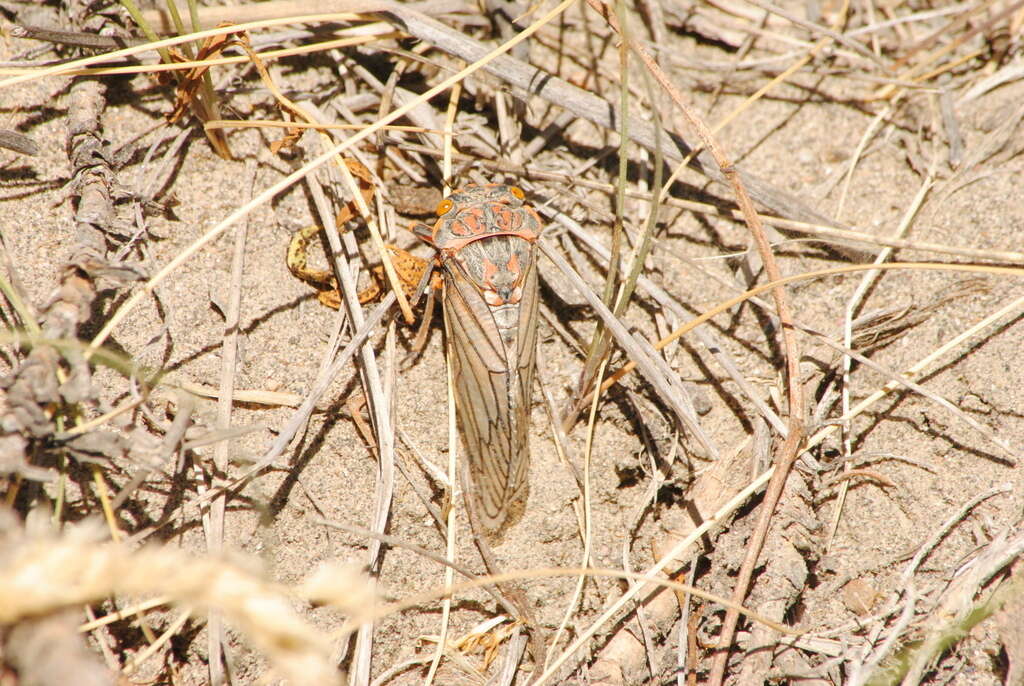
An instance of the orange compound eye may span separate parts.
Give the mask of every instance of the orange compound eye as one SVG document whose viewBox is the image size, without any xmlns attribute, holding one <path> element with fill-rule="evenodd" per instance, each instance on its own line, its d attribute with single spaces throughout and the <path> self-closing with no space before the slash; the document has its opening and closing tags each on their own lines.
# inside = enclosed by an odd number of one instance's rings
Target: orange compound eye
<svg viewBox="0 0 1024 686">
<path fill-rule="evenodd" d="M 525 195 L 523 191 L 519 188 L 515 186 L 510 186 L 509 189 L 512 194 L 517 198 L 521 200 L 525 199 Z"/>
<path fill-rule="evenodd" d="M 440 216 L 445 214 L 453 208 L 454 202 L 449 198 L 444 198 L 438 205 L 436 209 L 436 214 Z"/>
</svg>

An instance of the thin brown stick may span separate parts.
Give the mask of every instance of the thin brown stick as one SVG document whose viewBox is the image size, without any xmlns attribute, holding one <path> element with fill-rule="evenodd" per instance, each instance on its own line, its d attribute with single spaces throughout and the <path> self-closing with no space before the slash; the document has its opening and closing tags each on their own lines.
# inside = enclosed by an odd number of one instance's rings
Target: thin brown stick
<svg viewBox="0 0 1024 686">
<path fill-rule="evenodd" d="M 732 598 L 734 604 L 741 604 L 746 594 L 774 512 L 792 465 L 798 455 L 803 436 L 803 398 L 798 366 L 800 355 L 794 328 L 792 312 L 786 294 L 780 286 L 771 290 L 779 316 L 786 362 L 788 402 L 789 406 L 788 435 L 777 459 L 777 468 L 768 487 L 755 530 L 747 549 L 747 553 L 737 579 Z M 779 280 L 781 276 L 764 229 L 736 169 L 717 144 L 701 120 L 686 104 L 681 94 L 645 49 L 621 33 L 614 15 L 598 0 L 587 0 L 588 4 L 598 12 L 631 48 L 670 96 L 713 157 L 721 172 L 729 182 L 755 242 L 764 265 L 767 278 L 772 281 Z M 728 659 L 729 649 L 740 614 L 729 608 L 726 615 L 720 636 L 719 651 L 716 656 L 709 683 L 713 686 L 722 684 Z"/>
</svg>

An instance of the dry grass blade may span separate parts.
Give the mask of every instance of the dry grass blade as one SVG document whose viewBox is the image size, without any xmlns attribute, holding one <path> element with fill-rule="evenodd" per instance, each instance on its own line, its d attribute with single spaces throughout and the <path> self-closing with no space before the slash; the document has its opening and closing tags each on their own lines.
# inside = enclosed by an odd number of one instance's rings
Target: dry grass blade
<svg viewBox="0 0 1024 686">
<path fill-rule="evenodd" d="M 268 405 L 297 406 L 302 402 L 302 396 L 292 393 L 252 390 L 241 390 L 237 389 L 232 392 L 232 397 L 236 402 Z M 185 382 L 181 384 L 182 389 L 199 396 L 217 399 L 220 395 L 219 390 L 192 382 Z"/>
<path fill-rule="evenodd" d="M 447 482 L 452 485 L 449 498 L 454 499 L 455 495 L 454 484 L 458 483 L 458 454 L 459 440 L 457 427 L 451 355 L 447 354 L 445 358 L 447 389 L 448 429 L 447 433 L 448 445 Z M 445 181 L 444 194 L 446 198 L 452 189 L 449 184 L 452 174 L 451 158 L 454 122 L 462 83 L 456 83 L 453 87 L 448 104 L 443 141 L 444 153 L 442 170 Z M 442 605 L 441 626 L 437 648 L 430 665 L 426 680 L 427 686 L 433 682 L 442 658 L 447 641 L 451 610 L 451 598 L 447 595 Z M 446 542 L 445 549 L 446 561 L 450 564 L 455 563 L 457 552 L 456 517 L 455 509 L 450 502 L 445 523 Z M 452 566 L 445 569 L 444 582 L 446 588 L 450 588 L 454 580 Z"/>
<path fill-rule="evenodd" d="M 379 467 L 376 489 L 376 505 L 371 528 L 380 533 L 384 532 L 391 504 L 394 485 L 394 434 L 389 400 L 385 397 L 373 347 L 367 342 L 360 344 L 359 357 L 366 395 L 372 415 L 378 449 Z M 341 283 L 343 299 L 351 326 L 357 330 L 366 326 L 364 315 L 356 296 L 355 281 L 341 245 L 331 208 L 319 184 L 314 182 L 309 185 L 322 225 L 326 227 L 333 254 L 335 269 Z M 369 683 L 369 656 L 372 645 L 372 626 L 362 628 L 357 645 L 358 657 L 352 674 L 358 683 Z M 381 548 L 379 541 L 373 540 L 368 551 L 368 567 L 372 572 L 379 565 Z M 360 197 L 346 165 L 338 165 L 350 184 L 350 189 L 356 199 Z M 396 292 L 392 291 L 390 295 L 395 298 Z"/>
<path fill-rule="evenodd" d="M 844 325 L 844 334 L 843 343 L 846 348 L 853 348 L 853 319 L 863 302 L 864 297 L 879 276 L 879 272 L 871 271 L 864 274 L 860 283 L 847 304 Z M 897 228 L 896 237 L 901 238 L 909 229 L 934 181 L 935 158 L 926 178 Z M 842 411 L 844 415 L 848 413 L 850 405 L 850 389 L 852 358 L 846 355 L 843 361 Z M 844 483 L 841 488 L 829 536 L 830 543 L 834 537 L 849 487 L 848 483 Z M 844 427 L 844 449 L 846 456 L 852 452 L 852 443 L 848 427 Z M 884 248 L 875 259 L 876 264 L 882 263 L 889 259 L 892 249 Z M 858 153 L 862 150 L 876 122 L 880 122 L 881 118 L 876 118 L 865 134 L 858 149 Z M 853 164 L 851 164 L 847 180 L 852 179 Z M 845 186 L 841 202 L 845 200 L 846 190 Z"/>
<path fill-rule="evenodd" d="M 672 409 L 682 425 L 693 434 L 711 459 L 717 459 L 718 451 L 711 439 L 705 434 L 698 421 L 694 410 L 685 393 L 678 385 L 678 379 L 666 367 L 664 361 L 650 350 L 646 341 L 639 341 L 631 335 L 625 327 L 582 280 L 560 254 L 548 246 L 545 242 L 540 242 L 541 250 L 568 278 L 579 294 L 583 296 L 608 328 L 614 338 L 632 360 L 631 364 L 638 368 L 645 377 L 657 391 L 661 400 Z"/>
<path fill-rule="evenodd" d="M 447 536 L 446 540 L 445 559 L 448 564 L 445 569 L 444 581 L 446 593 L 442 607 L 441 626 L 437 648 L 431 661 L 426 680 L 428 686 L 432 683 L 442 658 L 447 641 L 450 620 L 452 588 L 454 580 L 452 565 L 456 558 L 455 507 L 449 506 L 445 523 Z M 457 468 L 457 460 L 459 441 L 456 423 L 456 415 L 450 357 L 446 356 L 448 396 L 448 445 L 449 455 L 447 476 L 450 484 L 458 483 Z M 453 487 L 450 498 L 454 498 L 455 492 Z"/>
<path fill-rule="evenodd" d="M 1008 4 L 986 21 L 955 34 L 952 40 L 947 41 L 944 45 L 923 58 L 913 66 L 903 71 L 898 78 L 902 81 L 910 80 L 919 81 L 924 81 L 941 73 L 941 69 L 923 74 L 919 73 L 947 54 L 953 53 L 956 49 L 976 35 L 990 28 L 997 23 L 1019 11 L 1024 6 L 1024 2 L 1018 0 L 1018 2 Z M 940 36 L 947 31 L 956 28 L 968 19 L 973 12 L 983 9 L 990 3 L 980 3 L 922 42 L 922 47 L 932 40 Z M 896 89 L 896 86 L 888 85 L 878 91 L 875 98 L 883 98 L 891 96 Z M 909 58 L 914 52 L 910 52 L 904 58 Z"/>
<path fill-rule="evenodd" d="M 244 223 L 236 229 L 232 258 L 228 305 L 225 315 L 222 360 L 217 412 L 217 428 L 223 431 L 230 427 L 233 407 L 233 396 L 238 354 L 238 327 L 240 319 L 242 285 L 248 225 Z M 224 518 L 226 499 L 223 494 L 211 501 L 208 511 L 204 513 L 203 521 L 208 552 L 216 556 L 222 552 L 224 544 Z M 222 662 L 222 627 L 220 614 L 212 611 L 208 617 L 208 646 L 210 658 L 211 682 L 217 684 L 223 683 L 224 677 Z M 214 450 L 214 466 L 218 473 L 227 474 L 230 441 L 219 441 Z"/>
<path fill-rule="evenodd" d="M 732 379 L 772 426 L 784 436 L 787 430 L 785 423 L 772 408 L 768 406 L 747 380 L 739 371 L 732 359 L 723 349 L 714 336 L 706 331 L 706 327 L 697 327 L 695 332 L 704 346 L 714 354 L 716 358 Z M 640 276 L 637 281 L 641 288 L 648 292 L 660 305 L 675 315 L 678 320 L 683 320 L 688 316 L 684 309 L 666 292 L 659 286 L 648 278 Z M 579 225 L 560 213 L 555 216 L 556 220 L 565 225 L 571 233 L 582 241 L 603 261 L 607 261 L 610 256 L 603 247 L 584 233 Z M 598 387 L 602 392 L 613 386 L 621 375 L 618 371 L 615 379 L 608 379 Z M 663 350 L 669 341 L 667 339 L 654 344 L 655 350 Z M 576 407 L 579 408 L 588 399 L 586 395 L 577 401 Z M 570 422 L 565 422 L 560 430 L 567 431 L 570 427 Z"/>
<path fill-rule="evenodd" d="M 104 53 L 46 67 L 21 70 L 15 75 L 0 81 L 0 89 L 8 88 L 27 81 L 58 76 L 75 74 L 79 70 L 93 65 L 179 45 L 234 33 L 296 23 L 295 17 L 286 17 L 277 19 L 251 22 L 204 30 L 151 42 L 143 43 L 109 53 Z M 340 21 L 356 18 L 350 13 L 309 15 L 303 19 L 313 22 Z M 206 65 L 205 61 L 196 66 Z M 181 69 L 176 65 L 172 70 Z"/>
<path fill-rule="evenodd" d="M 450 588 L 435 589 L 411 596 L 390 605 L 379 605 L 373 609 L 361 608 L 353 609 L 353 622 L 338 633 L 348 635 L 358 623 L 414 608 L 426 601 L 484 586 L 497 585 L 512 581 L 561 577 L 574 577 L 581 575 L 622 579 L 639 582 L 630 591 L 631 598 L 640 592 L 660 587 L 686 592 L 728 608 L 735 608 L 744 615 L 784 635 L 795 636 L 801 633 L 785 625 L 765 618 L 733 603 L 724 597 L 674 581 L 654 576 L 651 569 L 645 574 L 626 572 L 618 569 L 588 568 L 560 568 L 525 570 L 480 577 L 476 579 L 457 584 Z M 533 683 L 541 684 L 549 674 L 545 673 Z M 740 503 L 733 501 L 726 507 L 734 507 Z M 744 492 L 740 495 L 747 498 L 750 493 Z M 615 609 L 621 609 L 622 605 L 617 603 Z M 689 545 L 693 543 L 693 538 L 688 538 Z"/>
</svg>

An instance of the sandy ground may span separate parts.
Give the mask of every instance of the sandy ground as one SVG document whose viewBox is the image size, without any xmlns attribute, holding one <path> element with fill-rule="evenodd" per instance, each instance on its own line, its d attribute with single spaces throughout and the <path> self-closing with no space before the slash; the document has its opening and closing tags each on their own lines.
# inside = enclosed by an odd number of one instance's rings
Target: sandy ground
<svg viewBox="0 0 1024 686">
<path fill-rule="evenodd" d="M 946 406 L 908 390 L 891 393 L 853 418 L 846 445 L 836 432 L 797 461 L 746 604 L 822 639 L 817 645 L 759 654 L 757 626 L 742 622 L 728 683 L 753 683 L 797 673 L 824 683 L 845 683 L 898 624 L 896 649 L 923 638 L 949 614 L 942 603 L 995 541 L 1020 537 L 1021 471 L 993 437 L 1018 452 L 1024 432 L 1020 303 L 939 357 L 915 380 L 977 422 L 974 428 Z M 1002 64 L 985 64 L 986 43 L 980 57 L 899 100 L 868 100 L 881 73 L 840 55 L 805 67 L 716 134 L 735 162 L 824 215 L 875 237 L 894 236 L 925 183 L 929 188 L 905 235 L 908 240 L 998 252 L 1019 250 L 1024 221 L 1020 80 L 968 99 L 963 96 Z M 115 171 L 116 216 L 107 235 L 108 255 L 127 245 L 124 258 L 151 276 L 237 208 L 320 151 L 313 135 L 282 157 L 267 150 L 276 131 L 229 132 L 233 161 L 214 155 L 198 127 L 163 161 L 182 125 L 166 125 L 170 90 L 140 76 L 107 78 L 101 133 Z M 227 500 L 223 547 L 279 584 L 295 585 L 325 562 L 366 565 L 368 538 L 327 526 L 324 521 L 369 527 L 377 501 L 378 461 L 349 416 L 345 401 L 361 392 L 358 374 L 350 365 L 337 375 L 308 424 L 279 460 Z M 643 378 L 636 375 L 601 401 L 588 465 L 593 567 L 643 570 L 652 564 L 652 543 L 681 528 L 694 483 L 715 468 Z M 305 394 L 315 379 L 338 317 L 287 271 L 284 256 L 290 233 L 314 221 L 313 199 L 300 184 L 255 209 L 246 220 L 235 389 Z M 0 126 L 32 136 L 41 149 L 31 157 L 0 150 L 0 223 L 12 276 L 37 313 L 47 305 L 75 239 L 67 120 L 75 103 L 69 78 L 43 78 L 0 90 Z M 193 255 L 132 309 L 106 343 L 141 365 L 166 371 L 165 382 L 219 386 L 224 358 L 224 321 L 237 230 L 232 230 Z M 869 288 L 856 315 L 886 315 L 882 336 L 860 336 L 855 347 L 887 371 L 905 370 L 1021 295 L 1020 275 L 901 270 L 882 273 Z M 443 332 L 438 317 L 421 356 L 404 361 L 416 329 L 396 324 L 394 414 L 404 472 L 396 477 L 387 533 L 442 556 L 446 544 L 417 491 L 442 508 L 449 446 Z M 122 503 L 115 520 L 136 547 L 145 541 L 204 555 L 208 545 L 196 496 L 213 481 L 240 474 L 267 449 L 294 409 L 236 402 L 229 424 L 251 431 L 229 443 L 227 475 L 215 473 L 213 445 L 177 453 Z M 534 396 L 529 507 L 495 553 L 505 569 L 574 568 L 585 559 L 578 517 L 583 499 L 567 460 L 583 471 L 587 422 L 577 422 L 560 457 L 539 386 Z M 665 205 L 645 272 L 692 317 L 743 290 L 740 263 L 753 246 L 743 223 Z M 763 471 L 747 443 L 762 427 L 758 412 L 700 341 L 691 334 L 666 349 L 666 363 L 711 406 L 700 422 L 741 488 Z M 717 122 L 772 76 L 755 69 L 695 69 L 696 61 L 725 66 L 739 59 L 730 43 L 669 13 L 665 65 L 694 108 L 710 123 Z M 596 318 L 545 262 L 537 378 L 559 410 L 574 396 L 582 358 L 564 332 L 586 347 Z M 543 30 L 529 46 L 531 63 L 571 78 L 602 74 L 594 93 L 618 101 L 616 48 L 589 43 L 608 32 L 593 12 L 574 8 L 560 29 Z M 707 326 L 759 395 L 776 410 L 785 394 L 782 355 L 770 317 L 748 304 L 718 316 Z M 924 677 L 928 683 L 999 684 L 1022 658 L 1010 607 L 973 627 Z M 698 676 L 705 679 L 724 610 L 714 603 L 694 603 L 688 621 L 650 619 L 640 665 L 624 667 L 623 683 L 673 683 L 681 628 L 695 631 Z M 549 640 L 569 609 L 572 613 L 555 655 L 625 589 L 625 581 L 588 579 L 576 601 L 577 577 L 532 579 L 521 586 Z M 614 184 L 617 136 L 581 120 L 529 161 L 532 169 Z M 431 599 L 377 621 L 371 671 L 375 677 L 411 658 L 432 656 L 441 621 L 441 602 Z M 275 61 L 271 74 L 291 97 L 311 98 L 325 110 L 357 83 L 341 53 Z M 754 497 L 709 539 L 696 568 L 696 586 L 728 597 L 760 507 Z M 207 683 L 205 614 L 197 614 L 129 680 L 140 683 Z M 841 340 L 844 312 L 863 277 L 858 274 L 801 281 L 788 290 L 798 323 Z M 567 212 L 604 246 L 609 244 L 613 195 L 558 181 L 520 179 L 532 202 Z M 835 394 L 840 356 L 812 337 L 803 336 L 800 362 L 809 436 L 843 414 Z M 773 246 L 784 274 L 873 260 L 881 247 L 791 233 Z M 444 568 L 407 547 L 389 546 L 378 569 L 379 590 L 390 600 L 442 587 Z M 229 117 L 280 118 L 252 70 L 215 72 Z M 134 443 L 162 438 L 181 407 L 168 384 L 115 428 Z M 62 520 L 66 528 L 103 514 L 89 469 L 71 460 Z M 622 615 L 602 628 L 558 679 L 563 683 L 611 683 L 587 671 L 618 631 L 643 632 Z M 266 657 L 229 621 L 225 645 L 235 682 L 256 684 L 268 673 Z M 462 637 L 503 610 L 482 590 L 469 590 L 453 601 L 448 638 Z M 642 290 L 623 319 L 639 335 L 653 341 L 679 322 Z M 88 419 L 128 400 L 132 389 L 120 373 L 99 368 L 83 412 Z M 90 635 L 121 666 L 148 643 L 131 618 Z M 471 81 L 460 125 L 477 132 L 495 128 L 493 83 Z M 100 280 L 98 297 L 78 335 L 87 342 L 136 287 Z M 482 653 L 465 648 L 464 659 L 443 660 L 437 683 L 481 683 Z M 673 193 L 680 199 L 730 203 L 728 190 L 688 171 Z M 882 33 L 882 61 L 888 64 L 945 20 L 934 19 L 899 34 Z M 291 596 L 293 609 L 327 636 L 340 627 L 344 614 Z M 478 574 L 484 572 L 458 497 L 456 560 Z M 855 364 L 847 388 L 853 406 L 887 383 L 886 375 Z M 100 461 L 108 489 L 117 494 L 139 469 L 131 454 Z M 951 517 L 954 522 L 912 573 L 916 607 L 900 626 L 909 587 L 904 571 L 915 554 Z M 53 508 L 56 482 L 21 490 L 13 504 L 22 518 L 33 507 Z M 559 112 L 536 97 L 526 102 L 524 142 Z M 194 438 L 217 426 L 216 400 L 198 398 L 192 418 Z M 887 261 L 1000 262 L 900 248 Z M 631 189 L 647 188 L 651 158 L 633 147 Z M 765 59 L 795 48 L 763 36 L 743 60 Z M 6 37 L 0 60 L 18 60 L 39 43 Z M 941 112 L 946 96 L 964 146 L 957 160 Z M 640 230 L 649 210 L 632 199 L 626 205 L 627 227 Z M 987 578 L 965 591 L 968 605 L 985 600 L 996 582 Z M 386 683 L 422 683 L 426 666 L 413 664 Z M 178 611 L 157 609 L 146 620 L 158 635 Z M 806 42 L 806 31 L 777 18 L 768 28 Z M 637 103 L 649 101 L 639 66 L 629 74 Z M 577 265 L 600 292 L 595 263 L 576 253 Z M 387 163 L 385 177 L 392 186 L 419 185 Z M 96 605 L 97 615 L 131 603 L 130 596 Z M 5 374 L 24 356 L 5 344 Z M 772 431 L 763 454 L 777 455 L 782 440 Z M 557 246 L 563 229 L 552 223 L 543 239 Z M 858 156 L 861 141 L 879 113 L 886 114 Z M 850 486 L 832 538 L 843 483 Z M 555 61 L 560 39 L 570 59 Z M 486 179 L 515 180 L 484 168 Z M 520 680 L 536 666 L 527 655 Z M 799 14 L 805 3 L 782 3 Z M 352 644 L 334 642 L 343 657 Z M 415 245 L 404 232 L 394 242 Z M 1009 579 L 1006 564 L 992 574 Z M 54 458 L 40 447 L 44 467 Z"/>
</svg>

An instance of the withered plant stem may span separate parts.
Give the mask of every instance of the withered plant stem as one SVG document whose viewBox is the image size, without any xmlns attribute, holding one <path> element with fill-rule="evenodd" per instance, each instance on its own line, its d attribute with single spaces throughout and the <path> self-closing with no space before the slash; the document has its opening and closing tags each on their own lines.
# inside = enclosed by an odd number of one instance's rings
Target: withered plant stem
<svg viewBox="0 0 1024 686">
<path fill-rule="evenodd" d="M 800 354 L 793 324 L 792 311 L 784 289 L 778 285 L 771 290 L 779 317 L 786 362 L 786 376 L 789 412 L 787 437 L 776 459 L 777 468 L 768 487 L 754 533 L 751 538 L 735 585 L 732 599 L 735 604 L 742 604 L 766 537 L 772 516 L 800 447 L 803 436 L 803 398 L 798 366 Z M 613 13 L 599 0 L 587 0 L 588 4 L 600 14 L 637 55 L 670 96 L 709 152 L 732 188 L 763 262 L 767 278 L 772 282 L 782 278 L 763 227 L 738 172 L 720 148 L 703 122 L 687 105 L 679 91 L 646 50 L 623 34 Z M 726 615 L 709 683 L 713 686 L 720 686 L 724 679 L 729 649 L 740 614 L 729 608 Z"/>
</svg>

